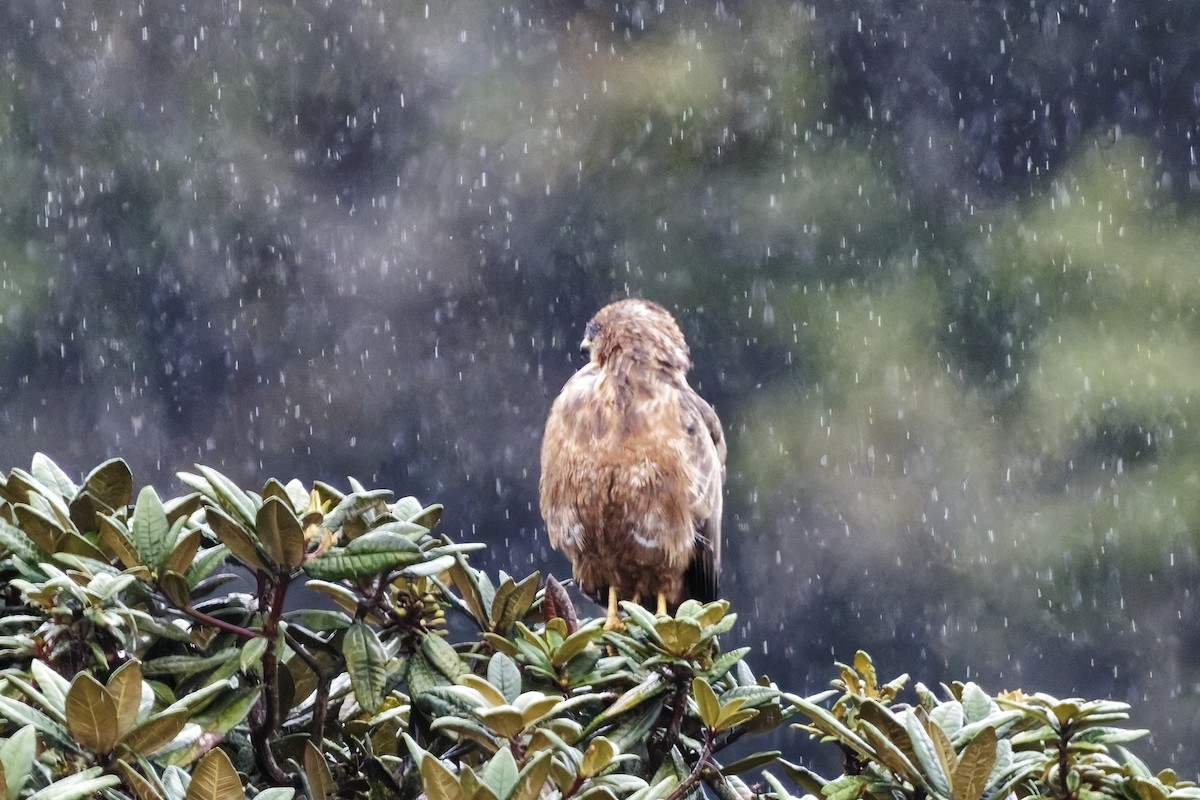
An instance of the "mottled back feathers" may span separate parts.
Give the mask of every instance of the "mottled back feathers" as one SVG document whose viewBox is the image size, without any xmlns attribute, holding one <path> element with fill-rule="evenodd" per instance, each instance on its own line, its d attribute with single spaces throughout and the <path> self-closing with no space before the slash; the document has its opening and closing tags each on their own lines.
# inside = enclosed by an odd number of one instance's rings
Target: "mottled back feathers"
<svg viewBox="0 0 1200 800">
<path fill-rule="evenodd" d="M 726 447 L 716 412 L 686 383 L 690 351 L 673 317 L 662 307 L 644 299 L 616 301 L 600 310 L 586 326 L 584 344 L 591 361 L 570 378 L 553 405 L 546 426 L 541 455 L 540 504 L 552 544 L 571 560 L 576 580 L 587 594 L 598 597 L 614 586 L 620 599 L 650 600 L 660 593 L 673 605 L 690 596 L 705 602 L 716 598 L 720 569 L 722 496 Z"/>
</svg>

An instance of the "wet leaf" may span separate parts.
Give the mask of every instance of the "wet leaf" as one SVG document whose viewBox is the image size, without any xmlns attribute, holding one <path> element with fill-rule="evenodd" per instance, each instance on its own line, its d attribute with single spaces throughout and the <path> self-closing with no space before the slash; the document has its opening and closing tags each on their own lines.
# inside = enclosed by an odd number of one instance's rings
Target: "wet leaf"
<svg viewBox="0 0 1200 800">
<path fill-rule="evenodd" d="M 0 549 L 9 552 L 27 563 L 38 563 L 51 560 L 49 552 L 39 545 L 26 533 L 19 528 L 11 524 L 4 518 L 0 516 Z"/>
<path fill-rule="evenodd" d="M 174 545 L 163 566 L 163 571 L 172 571 L 182 576 L 187 573 L 195 558 L 202 540 L 202 532 L 198 527 L 188 532 L 183 534 Z"/>
<path fill-rule="evenodd" d="M 521 692 L 522 680 L 520 670 L 512 659 L 502 653 L 496 653 L 489 659 L 487 674 L 488 681 L 503 697 L 506 702 L 513 702 Z"/>
<path fill-rule="evenodd" d="M 428 755 L 420 761 L 420 770 L 423 786 L 428 800 L 469 800 L 465 796 L 457 778 L 435 757 Z"/>
<path fill-rule="evenodd" d="M 402 565 L 413 564 L 422 560 L 423 555 L 418 546 L 402 534 L 372 531 L 357 538 L 345 547 L 335 547 L 323 554 L 307 561 L 304 565 L 305 571 L 313 578 L 330 581 L 372 576 Z"/>
<path fill-rule="evenodd" d="M 364 511 L 373 508 L 391 497 L 393 493 L 389 490 L 383 489 L 366 492 L 354 492 L 343 497 L 338 503 L 325 517 L 323 525 L 329 529 L 335 531 L 343 527 L 349 519 L 355 518 Z"/>
<path fill-rule="evenodd" d="M 32 457 L 31 472 L 41 485 L 54 492 L 61 498 L 72 498 L 78 492 L 78 488 L 63 470 L 45 454 L 38 452 Z"/>
<path fill-rule="evenodd" d="M 642 682 L 625 692 L 596 718 L 597 722 L 613 718 L 628 711 L 666 691 L 670 687 L 658 673 L 651 673 Z"/>
<path fill-rule="evenodd" d="M 767 766 L 776 762 L 781 755 L 781 751 L 775 750 L 754 753 L 738 759 L 723 766 L 722 772 L 727 775 L 738 775 Z"/>
<path fill-rule="evenodd" d="M 271 496 L 266 499 L 257 511 L 255 526 L 256 533 L 268 557 L 285 572 L 290 572 L 303 564 L 305 553 L 305 543 L 303 530 L 286 497 Z"/>
<path fill-rule="evenodd" d="M 194 485 L 185 479 L 186 472 L 178 474 L 181 480 L 214 500 L 225 511 L 243 524 L 254 525 L 257 513 L 257 505 L 250 496 L 220 472 L 202 465 L 195 465 L 205 481 L 200 485 Z"/>
<path fill-rule="evenodd" d="M 939 746 L 916 713 L 911 713 L 905 716 L 905 729 L 912 744 L 917 764 L 933 789 L 937 794 L 947 797 L 951 796 L 949 768 Z"/>
<path fill-rule="evenodd" d="M 487 679 L 468 673 L 462 675 L 457 679 L 460 684 L 473 690 L 479 695 L 482 705 L 493 706 L 505 705 L 511 702 L 491 681 L 491 676 Z"/>
<path fill-rule="evenodd" d="M 146 486 L 139 492 L 132 519 L 129 526 L 129 540 L 144 565 L 156 571 L 160 568 L 174 543 L 174 539 L 168 537 L 171 527 L 161 501 L 153 487 Z"/>
<path fill-rule="evenodd" d="M 240 777 L 226 753 L 221 748 L 215 748 L 207 753 L 195 767 L 189 787 L 184 800 L 234 800 L 245 797 Z"/>
<path fill-rule="evenodd" d="M 207 522 L 220 542 L 225 545 L 236 559 L 253 571 L 266 571 L 265 562 L 258 549 L 257 543 L 246 528 L 220 509 L 210 507 L 205 510 Z"/>
<path fill-rule="evenodd" d="M 597 736 L 591 740 L 584 754 L 579 773 L 583 777 L 591 777 L 598 774 L 611 765 L 618 754 L 618 750 L 612 742 L 603 736 Z"/>
<path fill-rule="evenodd" d="M 89 674 L 81 672 L 72 682 L 66 698 L 66 710 L 67 726 L 71 734 L 80 745 L 97 755 L 110 753 L 117 740 L 117 710 L 113 699 L 105 687 Z"/>
<path fill-rule="evenodd" d="M 239 664 L 242 671 L 248 674 L 261 674 L 262 659 L 267 649 L 269 642 L 264 636 L 257 636 L 245 643 L 242 647 L 239 654 Z"/>
<path fill-rule="evenodd" d="M 518 781 L 518 768 L 510 748 L 501 748 L 492 757 L 479 774 L 482 783 L 490 789 L 497 798 L 508 798 L 515 788 Z"/>
<path fill-rule="evenodd" d="M 151 754 L 173 741 L 183 729 L 191 715 L 185 708 L 172 711 L 165 711 L 147 718 L 144 722 L 136 726 L 120 743 L 133 752 L 145 755 Z"/>
<path fill-rule="evenodd" d="M 0 791 L 7 787 L 6 800 L 15 800 L 31 773 L 38 746 L 35 728 L 31 725 L 25 725 L 18 729 L 6 740 L 0 743 L 0 767 L 3 771 L 3 779 L 0 779 Z"/>
<path fill-rule="evenodd" d="M 106 687 L 114 702 L 116 713 L 117 737 L 122 738 L 131 730 L 136 722 L 141 702 L 143 677 L 139 662 L 132 660 L 120 666 L 109 678 Z"/>
<path fill-rule="evenodd" d="M 708 682 L 699 677 L 694 679 L 692 684 L 693 696 L 697 704 L 701 720 L 708 729 L 716 729 L 721 710 L 720 703 Z"/>
<path fill-rule="evenodd" d="M 14 509 L 19 527 L 36 546 L 47 553 L 57 553 L 59 549 L 59 541 L 64 535 L 64 530 L 60 524 L 49 516 L 27 505 L 16 505 Z"/>
<path fill-rule="evenodd" d="M 447 678 L 453 681 L 468 671 L 467 667 L 452 646 L 440 637 L 430 634 L 421 638 L 420 650 L 431 665 Z"/>
<path fill-rule="evenodd" d="M 548 779 L 551 765 L 552 752 L 546 751 L 537 754 L 530 758 L 520 772 L 515 786 L 510 796 L 510 800 L 536 800 L 539 796 Z"/>
<path fill-rule="evenodd" d="M 379 709 L 387 676 L 387 655 L 375 631 L 365 623 L 356 622 L 347 629 L 343 646 L 347 669 L 355 694 L 360 706 L 369 713 L 373 714 Z"/>
<path fill-rule="evenodd" d="M 133 476 L 126 462 L 119 458 L 115 458 L 103 462 L 97 466 L 85 477 L 83 489 L 95 501 L 100 503 L 103 510 L 111 512 L 129 505 L 133 496 Z"/>
<path fill-rule="evenodd" d="M 538 587 L 540 574 L 536 571 L 518 583 L 508 580 L 496 590 L 492 606 L 491 616 L 494 631 L 501 632 L 507 631 L 517 619 L 524 617 L 532 606 Z"/>
<path fill-rule="evenodd" d="M 952 773 L 953 800 L 979 800 L 988 784 L 988 779 L 996 760 L 997 735 L 993 729 L 985 728 L 964 748 Z"/>
<path fill-rule="evenodd" d="M 313 800 L 330 800 L 337 794 L 337 787 L 327 761 L 310 739 L 306 739 L 304 743 L 303 764 L 304 773 L 308 780 L 308 785 L 313 795 Z"/>
<path fill-rule="evenodd" d="M 91 767 L 80 772 L 58 780 L 29 796 L 26 800 L 82 800 L 82 798 L 90 798 L 102 791 L 118 784 L 120 780 L 116 775 L 104 775 L 101 767 Z"/>
<path fill-rule="evenodd" d="M 656 622 L 654 626 L 659 638 L 669 653 L 678 656 L 688 655 L 701 639 L 701 628 L 699 623 L 694 620 L 685 618 L 679 619 L 668 618 Z"/>
<path fill-rule="evenodd" d="M 167 800 L 164 794 L 157 789 L 150 781 L 139 773 L 124 759 L 120 758 L 114 761 L 113 765 L 127 787 L 131 789 L 137 800 Z"/>
<path fill-rule="evenodd" d="M 509 705 L 490 708 L 480 708 L 476 710 L 477 717 L 492 730 L 505 739 L 515 739 L 525 728 L 524 718 L 519 710 Z"/>
</svg>

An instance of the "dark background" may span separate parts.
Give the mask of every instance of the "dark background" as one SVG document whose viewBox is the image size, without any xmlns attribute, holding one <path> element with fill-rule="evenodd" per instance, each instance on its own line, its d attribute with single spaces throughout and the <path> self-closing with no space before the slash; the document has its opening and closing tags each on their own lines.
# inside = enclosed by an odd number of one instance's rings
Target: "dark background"
<svg viewBox="0 0 1200 800">
<path fill-rule="evenodd" d="M 139 481 L 182 491 L 173 474 L 201 461 L 252 487 L 272 476 L 343 483 L 345 475 L 447 506 L 444 531 L 491 544 L 479 565 L 512 573 L 569 569 L 548 547 L 536 506 L 538 444 L 549 402 L 575 367 L 583 323 L 605 301 L 635 293 L 674 309 L 692 346 L 695 384 L 720 412 L 730 442 L 725 590 L 740 615 L 734 644 L 752 645 L 751 664 L 794 692 L 817 692 L 858 647 L 869 650 L 886 678 L 907 670 L 928 684 L 971 677 L 986 687 L 1124 699 L 1154 736 L 1132 748 L 1150 763 L 1196 778 L 1200 721 L 1200 635 L 1197 624 L 1200 422 L 1200 226 L 1200 6 L 1171 0 L 1020 1 L 624 2 L 139 2 L 12 0 L 0 6 L 0 467 L 24 466 L 41 450 L 77 477 L 108 456 L 126 458 Z"/>
</svg>

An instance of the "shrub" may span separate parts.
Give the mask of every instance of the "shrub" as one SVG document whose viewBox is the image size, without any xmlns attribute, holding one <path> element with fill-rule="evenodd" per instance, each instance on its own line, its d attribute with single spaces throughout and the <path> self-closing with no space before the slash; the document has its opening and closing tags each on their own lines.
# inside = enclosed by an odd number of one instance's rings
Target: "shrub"
<svg viewBox="0 0 1200 800">
<path fill-rule="evenodd" d="M 122 460 L 103 462 L 78 485 L 41 454 L 30 467 L 0 478 L 0 788 L 7 798 L 239 798 L 426 797 L 432 800 L 791 797 L 803 791 L 839 800 L 862 797 L 962 800 L 1039 797 L 1061 800 L 1198 800 L 1200 791 L 1167 772 L 1154 774 L 1121 746 L 1145 732 L 1123 728 L 1125 704 L 1012 693 L 990 696 L 973 682 L 942 687 L 941 697 L 917 683 L 913 705 L 897 701 L 907 675 L 880 685 L 869 656 L 859 652 L 825 694 L 801 698 L 752 673 L 742 649 L 722 651 L 718 640 L 736 621 L 726 602 L 684 602 L 674 616 L 658 616 L 625 602 L 626 631 L 605 632 L 599 619 L 579 620 L 563 587 L 552 578 L 490 576 L 471 565 L 469 555 L 483 545 L 455 543 L 434 533 L 442 508 L 351 482 L 348 490 L 269 479 L 259 492 L 246 491 L 207 466 L 179 476 L 190 493 L 164 501 L 151 486 L 139 490 Z M 722 755 L 736 740 L 794 724 L 843 753 L 845 774 L 828 780 L 770 750 L 730 761 Z"/>
</svg>

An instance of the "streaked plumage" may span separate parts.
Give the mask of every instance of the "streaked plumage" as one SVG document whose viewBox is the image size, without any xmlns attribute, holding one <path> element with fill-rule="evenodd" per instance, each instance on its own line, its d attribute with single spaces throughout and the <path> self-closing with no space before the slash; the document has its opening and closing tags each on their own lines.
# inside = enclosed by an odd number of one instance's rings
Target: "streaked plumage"
<svg viewBox="0 0 1200 800">
<path fill-rule="evenodd" d="M 607 593 L 610 627 L 617 626 L 616 599 L 658 600 L 659 611 L 690 596 L 702 601 L 715 600 L 720 570 L 722 497 L 726 449 L 720 423 L 713 409 L 686 382 L 690 364 L 688 347 L 674 319 L 664 308 L 650 301 L 629 298 L 603 307 L 588 324 L 583 344 L 591 360 L 568 380 L 552 407 L 545 430 L 541 454 L 540 504 L 552 545 L 567 554 L 582 590 L 602 601 Z"/>
</svg>

